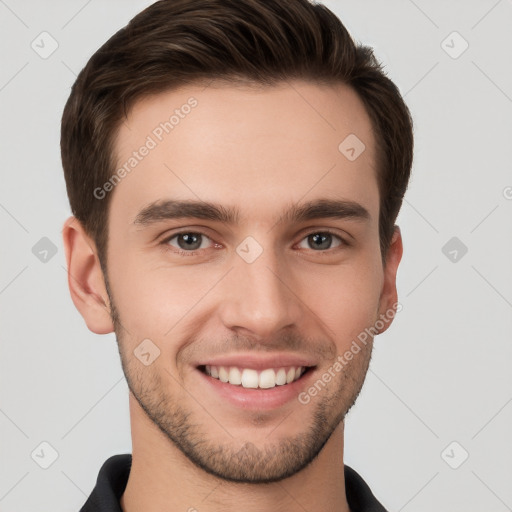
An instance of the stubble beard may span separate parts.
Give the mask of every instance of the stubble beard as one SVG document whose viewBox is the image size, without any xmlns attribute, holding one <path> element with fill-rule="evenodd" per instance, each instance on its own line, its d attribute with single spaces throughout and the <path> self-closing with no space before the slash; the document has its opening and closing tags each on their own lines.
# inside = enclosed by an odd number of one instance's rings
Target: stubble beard
<svg viewBox="0 0 512 512">
<path fill-rule="evenodd" d="M 324 389 L 305 406 L 297 401 L 293 414 L 308 414 L 311 419 L 302 433 L 275 441 L 270 440 L 281 432 L 278 427 L 269 437 L 269 442 L 257 447 L 250 439 L 244 439 L 239 449 L 240 440 L 233 439 L 221 443 L 211 438 L 212 422 L 222 426 L 213 409 L 201 414 L 202 418 L 195 417 L 189 407 L 180 403 L 170 391 L 169 380 L 165 383 L 158 372 L 149 367 L 137 368 L 135 364 L 140 362 L 122 351 L 123 341 L 116 332 L 120 350 L 122 366 L 131 392 L 146 415 L 160 430 L 191 462 L 204 471 L 226 481 L 259 484 L 281 481 L 301 471 L 315 459 L 354 403 L 361 389 L 368 365 L 367 363 L 362 378 L 355 380 L 348 374 L 343 375 L 335 392 L 328 388 Z M 190 397 L 190 403 L 197 401 L 204 406 L 198 397 L 192 397 L 189 390 L 184 395 Z M 283 424 L 288 420 L 284 417 Z"/>
<path fill-rule="evenodd" d="M 122 366 L 129 388 L 142 410 L 167 438 L 176 447 L 198 468 L 220 479 L 231 482 L 261 484 L 281 481 L 303 470 L 315 459 L 355 402 L 364 382 L 369 365 L 372 350 L 371 343 L 363 348 L 356 358 L 339 373 L 338 379 L 334 380 L 306 405 L 300 404 L 297 399 L 296 414 L 307 413 L 312 406 L 311 420 L 302 433 L 273 442 L 269 440 L 264 446 L 257 446 L 249 439 L 242 441 L 242 447 L 238 449 L 234 446 L 236 440 L 220 443 L 209 437 L 211 422 L 215 421 L 215 411 L 205 412 L 205 419 L 194 418 L 191 411 L 181 404 L 169 390 L 170 386 L 164 383 L 161 374 L 149 367 L 137 367 L 140 363 L 126 347 L 131 346 L 123 337 L 124 331 L 119 318 L 119 314 L 109 292 L 111 310 Z M 332 385 L 337 381 L 337 387 L 333 392 Z"/>
</svg>

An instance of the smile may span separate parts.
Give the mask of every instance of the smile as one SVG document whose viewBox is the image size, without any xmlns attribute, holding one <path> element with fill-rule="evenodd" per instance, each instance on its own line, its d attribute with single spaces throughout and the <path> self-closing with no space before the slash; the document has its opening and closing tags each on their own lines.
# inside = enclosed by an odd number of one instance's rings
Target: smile
<svg viewBox="0 0 512 512">
<path fill-rule="evenodd" d="M 269 389 L 278 386 L 284 386 L 292 383 L 296 381 L 307 371 L 308 367 L 302 366 L 293 366 L 277 368 L 268 368 L 260 371 L 249 368 L 242 368 L 235 366 L 221 366 L 205 365 L 199 368 L 207 375 L 222 382 L 241 387 L 251 389 Z"/>
</svg>

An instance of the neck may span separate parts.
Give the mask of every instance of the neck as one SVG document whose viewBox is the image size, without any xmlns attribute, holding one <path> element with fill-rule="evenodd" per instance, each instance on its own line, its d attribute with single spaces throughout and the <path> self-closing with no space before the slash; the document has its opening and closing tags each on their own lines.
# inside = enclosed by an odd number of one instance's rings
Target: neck
<svg viewBox="0 0 512 512">
<path fill-rule="evenodd" d="M 343 422 L 338 426 L 314 461 L 302 471 L 281 481 L 267 484 L 245 484 L 229 482 L 207 473 L 193 464 L 158 428 L 144 413 L 130 393 L 130 412 L 132 431 L 132 465 L 126 489 L 120 501 L 123 512 L 134 512 L 142 510 L 146 512 L 162 512 L 176 510 L 191 512 L 229 512 L 242 509 L 247 512 L 270 510 L 277 512 L 290 512 L 301 511 L 318 512 L 328 510 L 339 512 L 349 512 L 345 491 L 343 459 Z"/>
</svg>

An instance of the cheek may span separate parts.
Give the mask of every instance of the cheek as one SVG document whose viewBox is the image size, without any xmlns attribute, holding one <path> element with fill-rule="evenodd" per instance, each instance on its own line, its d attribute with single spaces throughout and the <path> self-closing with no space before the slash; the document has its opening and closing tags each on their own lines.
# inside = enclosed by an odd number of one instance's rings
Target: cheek
<svg viewBox="0 0 512 512">
<path fill-rule="evenodd" d="M 176 330 L 184 325 L 183 319 L 194 316 L 195 307 L 218 279 L 217 269 L 203 267 L 202 271 L 192 267 L 166 267 L 161 259 L 151 258 L 135 252 L 129 255 L 112 256 L 112 261 L 116 261 L 116 265 L 109 272 L 113 297 L 122 323 L 134 339 L 145 338 L 162 339 L 167 333 L 170 337 L 176 325 Z"/>
<path fill-rule="evenodd" d="M 348 343 L 361 332 L 375 322 L 378 316 L 379 301 L 383 280 L 383 272 L 379 262 L 372 258 L 367 261 L 361 259 L 357 265 L 343 265 L 338 268 L 334 267 L 303 280 L 301 291 L 301 295 L 309 307 L 329 328 L 330 334 L 335 335 L 340 344 Z"/>
<path fill-rule="evenodd" d="M 130 333 L 134 343 L 145 338 L 160 340 L 191 327 L 192 320 L 205 319 L 205 313 L 211 320 L 219 303 L 211 302 L 213 296 L 208 294 L 225 272 L 228 265 L 214 265 L 166 266 L 161 256 L 152 258 L 136 251 L 115 251 L 113 243 L 110 261 L 116 261 L 116 265 L 108 269 L 113 296 L 122 323 Z M 305 265 L 301 263 L 282 269 L 284 280 L 293 292 L 304 312 L 317 327 L 327 326 L 325 335 L 334 337 L 344 344 L 375 322 L 383 279 L 383 272 L 378 255 L 373 251 L 362 250 L 340 265 Z"/>
</svg>

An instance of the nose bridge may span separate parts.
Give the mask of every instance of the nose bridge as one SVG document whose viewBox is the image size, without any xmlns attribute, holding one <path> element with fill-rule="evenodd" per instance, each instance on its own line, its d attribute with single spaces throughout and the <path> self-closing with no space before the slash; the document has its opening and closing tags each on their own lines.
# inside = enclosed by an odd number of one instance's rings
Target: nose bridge
<svg viewBox="0 0 512 512">
<path fill-rule="evenodd" d="M 300 317 L 300 304 L 297 298 L 291 290 L 293 283 L 289 283 L 290 273 L 286 271 L 283 262 L 272 248 L 258 249 L 259 255 L 255 256 L 256 247 L 251 245 L 252 241 L 248 240 L 247 245 L 242 242 L 234 255 L 233 261 L 234 267 L 229 276 L 229 281 L 221 309 L 222 320 L 227 328 L 249 331 L 259 337 L 266 337 L 284 328 L 297 323 Z M 252 250 L 252 257 L 246 257 Z"/>
</svg>

